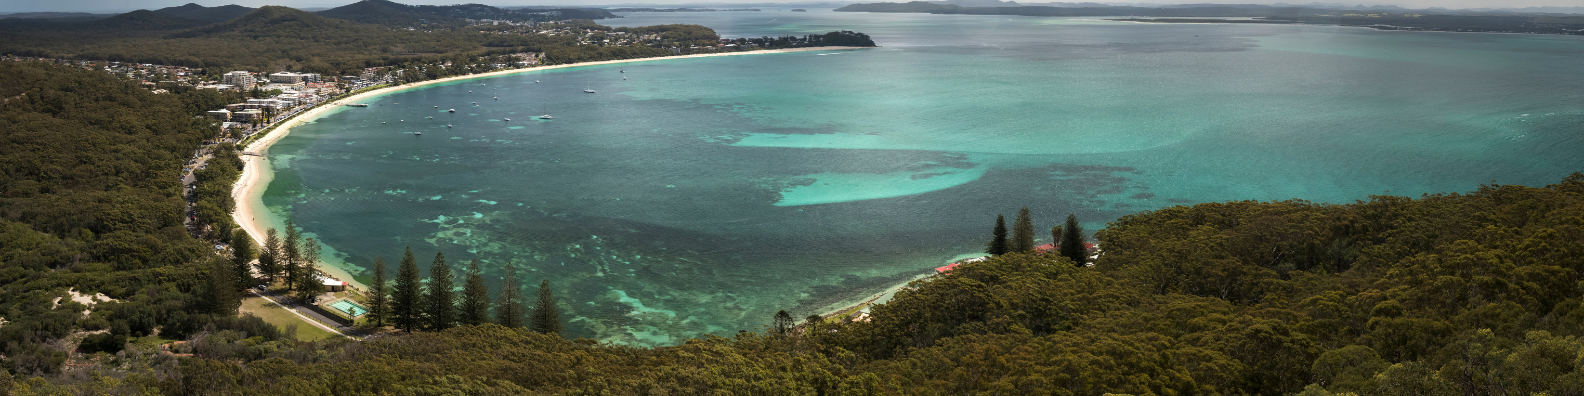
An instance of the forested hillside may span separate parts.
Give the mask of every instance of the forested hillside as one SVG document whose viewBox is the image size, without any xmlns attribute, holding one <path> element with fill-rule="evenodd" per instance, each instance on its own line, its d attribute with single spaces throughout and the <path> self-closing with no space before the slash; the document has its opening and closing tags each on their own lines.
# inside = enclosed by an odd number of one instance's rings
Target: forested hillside
<svg viewBox="0 0 1584 396">
<path fill-rule="evenodd" d="M 90 22 L 0 29 L 0 53 L 33 56 L 147 63 L 227 70 L 288 70 L 338 75 L 351 74 L 366 67 L 426 62 L 431 57 L 485 52 L 486 47 L 537 51 L 546 46 L 576 46 L 575 38 L 534 35 L 503 35 L 464 30 L 411 31 L 329 18 L 286 7 L 266 6 L 238 18 L 215 24 L 180 18 L 159 12 L 141 11 Z"/>
<path fill-rule="evenodd" d="M 13 374 L 48 375 L 61 371 L 68 353 L 87 330 L 142 338 L 161 328 L 165 337 L 180 338 L 209 322 L 209 312 L 234 317 L 236 308 L 216 306 L 204 279 L 210 264 L 218 258 L 209 242 L 193 238 L 184 227 L 180 175 L 182 166 L 204 140 L 218 134 L 218 128 L 196 114 L 230 100 L 209 89 L 156 94 L 131 82 L 100 72 L 49 64 L 0 61 L 0 324 L 0 367 Z M 73 301 L 68 289 L 90 297 L 101 292 L 107 299 Z"/>
<path fill-rule="evenodd" d="M 255 9 L 232 4 L 223 6 L 207 7 L 194 3 L 189 3 L 184 5 L 158 9 L 153 11 L 187 19 L 196 20 L 211 23 L 221 22 L 237 18 L 252 12 Z"/>
<path fill-rule="evenodd" d="M 1579 277 L 1584 261 L 1584 174 L 1575 174 L 1550 187 L 1487 186 L 1466 194 L 1429 195 L 1418 199 L 1384 196 L 1342 206 L 1301 201 L 1208 203 L 1140 213 L 1117 220 L 1095 235 L 1104 251 L 1090 268 L 1052 254 L 1010 253 L 917 282 L 863 322 L 840 323 L 813 320 L 785 334 L 773 331 L 689 340 L 679 347 L 629 348 L 490 325 L 382 336 L 361 342 L 339 340 L 305 343 L 277 340 L 264 347 L 246 331 L 220 329 L 194 334 L 185 348 L 197 355 L 177 363 L 125 371 L 111 366 L 86 367 L 112 374 L 73 381 L 30 379 L 13 385 L 18 394 L 42 394 L 67 387 L 84 392 L 137 386 L 166 393 L 307 394 L 427 394 L 444 391 L 471 394 L 1103 394 L 1325 394 L 1345 392 L 1388 395 L 1577 394 L 1584 391 L 1584 308 Z"/>
<path fill-rule="evenodd" d="M 364 0 L 316 13 L 323 16 L 365 23 L 395 27 L 433 28 L 466 26 L 468 19 L 523 22 L 540 22 L 573 19 L 601 19 L 617 17 L 607 11 L 596 9 L 504 9 L 481 4 L 435 5 L 407 5 L 384 0 Z"/>
</svg>

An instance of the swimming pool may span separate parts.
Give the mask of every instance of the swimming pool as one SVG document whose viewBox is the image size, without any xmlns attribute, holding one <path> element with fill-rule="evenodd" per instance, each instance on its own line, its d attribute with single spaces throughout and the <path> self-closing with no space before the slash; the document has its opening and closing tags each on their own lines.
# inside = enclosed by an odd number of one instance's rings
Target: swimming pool
<svg viewBox="0 0 1584 396">
<path fill-rule="evenodd" d="M 344 299 L 330 304 L 330 307 L 334 308 L 347 314 L 354 318 L 364 315 L 368 312 L 367 308 L 349 300 Z"/>
</svg>

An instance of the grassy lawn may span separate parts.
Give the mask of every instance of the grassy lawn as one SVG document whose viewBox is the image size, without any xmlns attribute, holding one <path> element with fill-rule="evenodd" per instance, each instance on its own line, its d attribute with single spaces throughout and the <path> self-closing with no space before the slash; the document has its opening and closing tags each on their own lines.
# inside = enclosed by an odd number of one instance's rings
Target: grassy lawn
<svg viewBox="0 0 1584 396">
<path fill-rule="evenodd" d="M 851 307 L 837 314 L 824 318 L 823 323 L 839 323 L 848 316 L 870 305 L 869 302 Z"/>
<path fill-rule="evenodd" d="M 334 334 L 317 327 L 284 308 L 274 304 L 263 298 L 249 295 L 242 300 L 241 313 L 250 313 L 261 318 L 265 321 L 283 329 L 289 325 L 296 325 L 297 329 L 296 338 L 305 341 L 321 340 L 335 336 Z"/>
</svg>

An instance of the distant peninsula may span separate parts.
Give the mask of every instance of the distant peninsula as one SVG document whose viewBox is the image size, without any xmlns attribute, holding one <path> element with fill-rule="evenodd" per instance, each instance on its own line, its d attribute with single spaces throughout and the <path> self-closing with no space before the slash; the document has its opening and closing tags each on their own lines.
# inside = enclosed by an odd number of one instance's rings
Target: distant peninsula
<svg viewBox="0 0 1584 396">
<path fill-rule="evenodd" d="M 956 5 L 935 3 L 920 1 L 913 1 L 906 3 L 882 3 L 854 4 L 838 8 L 833 11 L 840 12 L 877 12 L 900 13 L 928 13 L 947 14 L 958 13 L 962 7 Z"/>
<path fill-rule="evenodd" d="M 1221 19 L 1167 18 L 1147 19 L 1139 18 L 1107 19 L 1114 21 L 1157 23 L 1230 23 L 1253 24 L 1301 24 L 1364 27 L 1383 30 L 1510 33 L 1584 35 L 1584 17 L 1546 16 L 1535 17 L 1521 16 L 1483 16 L 1427 15 L 1376 13 L 1372 14 L 1355 14 L 1296 17 L 1277 16 L 1251 19 Z"/>
<path fill-rule="evenodd" d="M 626 12 L 630 13 L 635 12 L 731 12 L 736 11 L 757 12 L 762 10 L 754 8 L 728 9 L 694 8 L 682 7 L 684 8 L 623 8 L 609 9 L 608 12 Z"/>
<path fill-rule="evenodd" d="M 839 12 L 865 12 L 1072 17 L 1130 17 L 1110 20 L 1117 21 L 1161 23 L 1231 23 L 1332 25 L 1365 27 L 1386 30 L 1440 31 L 1584 35 L 1584 16 L 1549 14 L 1525 14 L 1452 11 L 1442 9 L 1418 10 L 1392 8 L 1389 12 L 1370 7 L 1355 9 L 1333 9 L 1306 7 L 1285 7 L 1250 5 L 1166 5 L 1155 7 L 1111 6 L 1082 4 L 1074 7 L 1030 6 L 1002 6 L 986 7 L 966 6 L 944 2 L 913 1 L 905 3 L 880 3 L 854 4 L 834 9 Z M 1253 18 L 1249 19 L 1227 19 L 1223 18 Z"/>
</svg>

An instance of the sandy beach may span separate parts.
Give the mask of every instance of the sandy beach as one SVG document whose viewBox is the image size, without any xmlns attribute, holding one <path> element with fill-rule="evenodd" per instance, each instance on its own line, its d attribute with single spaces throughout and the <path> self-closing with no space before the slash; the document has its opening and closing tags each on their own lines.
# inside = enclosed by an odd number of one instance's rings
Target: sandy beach
<svg viewBox="0 0 1584 396">
<path fill-rule="evenodd" d="M 289 133 L 292 127 L 315 120 L 327 112 L 341 108 L 350 103 L 359 103 L 363 100 L 403 90 L 452 81 L 499 76 L 508 74 L 574 67 L 691 58 L 800 52 L 863 49 L 869 47 L 810 47 L 785 49 L 704 54 L 605 61 L 515 69 L 463 76 L 458 76 L 378 89 L 322 104 L 274 128 L 267 134 L 246 147 L 243 151 L 253 155 L 243 155 L 244 169 L 232 192 L 236 203 L 233 217 L 236 223 L 262 246 L 266 229 L 274 227 L 278 230 L 283 226 L 275 223 L 263 205 L 262 196 L 265 188 L 273 178 L 266 155 L 268 147 Z M 366 289 L 343 269 L 320 263 L 317 267 L 334 278 L 346 282 L 359 289 Z"/>
</svg>

